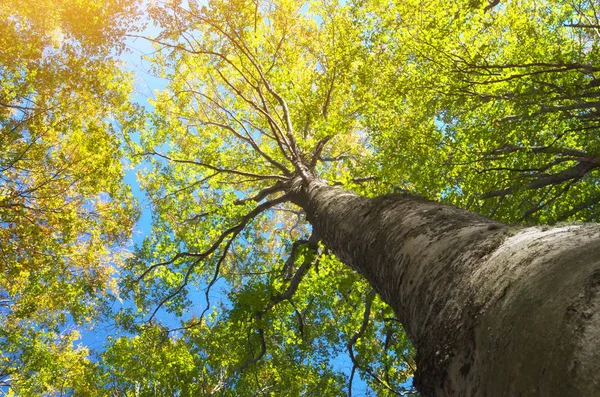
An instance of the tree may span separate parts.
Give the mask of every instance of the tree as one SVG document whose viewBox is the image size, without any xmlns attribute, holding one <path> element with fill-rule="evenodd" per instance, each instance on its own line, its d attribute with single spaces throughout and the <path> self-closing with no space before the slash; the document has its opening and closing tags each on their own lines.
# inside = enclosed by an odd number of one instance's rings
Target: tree
<svg viewBox="0 0 600 397">
<path fill-rule="evenodd" d="M 136 310 L 124 309 L 116 318 L 134 337 L 116 338 L 104 354 L 104 368 L 111 375 L 107 387 L 139 393 L 224 394 L 342 394 L 346 388 L 350 395 L 356 370 L 377 393 L 399 393 L 414 370 L 411 351 L 397 320 L 417 347 L 415 384 L 423 395 L 461 395 L 562 394 L 593 395 L 597 392 L 598 345 L 594 342 L 597 298 L 597 227 L 581 225 L 550 229 L 509 227 L 484 217 L 395 190 L 403 189 L 466 206 L 509 220 L 570 218 L 583 211 L 593 219 L 595 208 L 583 192 L 593 186 L 595 141 L 586 142 L 580 132 L 595 129 L 594 111 L 596 39 L 576 25 L 593 15 L 593 4 L 509 2 L 505 4 L 380 2 L 343 5 L 333 2 L 249 2 L 169 3 L 150 11 L 162 32 L 155 39 L 154 72 L 171 83 L 154 101 L 153 127 L 144 133 L 133 157 L 147 160 L 151 168 L 139 175 L 154 208 L 154 230 L 129 264 L 130 275 L 121 283 L 145 318 L 136 324 Z M 331 361 L 346 349 L 352 363 L 348 380 L 331 368 Z M 502 176 L 518 172 L 519 177 L 482 179 L 468 165 L 474 164 Z M 227 301 L 216 307 L 209 302 L 213 288 L 225 290 Z M 182 318 L 178 327 L 156 320 L 166 312 Z M 571 197 L 563 184 L 587 186 Z M 566 176 L 582 163 L 585 169 L 575 179 Z M 204 290 L 206 307 L 198 309 L 199 291 Z M 554 205 L 560 202 L 572 205 L 567 211 Z M 368 280 L 361 283 L 348 266 Z M 525 217 L 517 208 L 534 209 Z M 514 128 L 515 113 L 523 128 Z M 539 50 L 531 53 L 534 37 Z"/>
<path fill-rule="evenodd" d="M 115 318 L 130 335 L 112 339 L 98 365 L 107 373 L 93 382 L 117 395 L 317 394 L 350 394 L 357 371 L 378 394 L 402 394 L 405 381 L 415 372 L 410 346 L 399 322 L 417 347 L 415 384 L 423 395 L 598 394 L 597 294 L 598 282 L 598 226 L 576 225 L 549 229 L 510 227 L 476 214 L 430 201 L 413 193 L 476 208 L 501 219 L 553 219 L 595 215 L 595 202 L 584 194 L 594 185 L 596 142 L 586 143 L 581 132 L 595 129 L 595 41 L 588 31 L 595 28 L 593 3 L 511 2 L 500 4 L 421 2 L 350 4 L 281 1 L 263 2 L 213 1 L 203 8 L 196 1 L 171 2 L 150 11 L 162 31 L 155 40 L 154 71 L 171 82 L 157 98 L 151 126 L 132 147 L 134 160 L 147 159 L 151 168 L 140 175 L 154 208 L 154 229 L 129 264 L 120 288 L 134 300 L 135 307 L 126 306 Z M 330 364 L 346 350 L 352 363 L 347 379 Z M 225 290 L 228 298 L 215 308 L 209 301 L 216 287 Z M 182 319 L 178 326 L 158 318 L 170 314 Z M 205 307 L 193 305 L 200 299 L 195 289 L 205 289 Z M 540 53 L 532 51 L 533 38 L 544 44 Z M 481 179 L 480 168 L 499 177 Z M 556 203 L 572 205 L 566 212 Z M 526 45 L 514 45 L 518 35 Z M 528 181 L 519 189 L 516 180 Z"/>
<path fill-rule="evenodd" d="M 128 187 L 121 182 L 124 174 L 118 131 L 131 129 L 135 108 L 129 103 L 130 85 L 115 56 L 122 46 L 123 34 L 133 20 L 135 2 L 129 1 L 3 1 L 0 5 L 0 191 L 0 348 L 0 388 L 9 395 L 35 395 L 72 392 L 82 396 L 89 383 L 87 372 L 92 367 L 87 349 L 76 344 L 80 329 L 96 321 L 103 297 L 114 284 L 114 268 L 118 267 L 122 250 L 129 238 L 136 215 L 135 204 Z"/>
</svg>

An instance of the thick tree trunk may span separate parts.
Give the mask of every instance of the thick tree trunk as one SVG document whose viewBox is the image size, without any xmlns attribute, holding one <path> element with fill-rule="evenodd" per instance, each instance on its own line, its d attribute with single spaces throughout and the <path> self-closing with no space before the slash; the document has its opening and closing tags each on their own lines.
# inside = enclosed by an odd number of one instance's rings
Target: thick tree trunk
<svg viewBox="0 0 600 397">
<path fill-rule="evenodd" d="M 552 228 L 512 228 L 472 213 L 410 195 L 392 195 L 368 199 L 314 180 L 302 187 L 294 201 L 304 209 L 316 233 L 341 260 L 363 275 L 394 310 L 417 348 L 417 371 L 415 385 L 424 397 L 435 396 L 600 396 L 600 225 L 575 225 Z"/>
</svg>

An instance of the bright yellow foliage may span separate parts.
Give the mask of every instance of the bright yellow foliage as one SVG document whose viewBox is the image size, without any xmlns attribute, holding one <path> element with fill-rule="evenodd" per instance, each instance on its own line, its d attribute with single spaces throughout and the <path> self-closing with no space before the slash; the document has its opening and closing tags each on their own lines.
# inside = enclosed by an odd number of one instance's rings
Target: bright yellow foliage
<svg viewBox="0 0 600 397">
<path fill-rule="evenodd" d="M 9 0 L 0 2 L 0 352 L 0 381 L 9 385 L 21 396 L 58 392 L 55 387 L 70 388 L 77 378 L 60 363 L 69 362 L 72 369 L 85 364 L 86 351 L 73 347 L 74 333 L 58 333 L 66 322 L 78 324 L 92 320 L 98 313 L 98 302 L 111 283 L 111 275 L 118 262 L 118 248 L 128 241 L 136 212 L 129 188 L 122 183 L 123 174 L 118 132 L 130 128 L 135 110 L 128 102 L 131 86 L 115 57 L 126 23 L 134 14 L 134 1 L 109 0 L 95 1 L 39 0 L 33 1 Z M 50 376 L 48 366 L 64 369 Z M 31 378 L 42 378 L 36 387 L 31 386 Z"/>
</svg>

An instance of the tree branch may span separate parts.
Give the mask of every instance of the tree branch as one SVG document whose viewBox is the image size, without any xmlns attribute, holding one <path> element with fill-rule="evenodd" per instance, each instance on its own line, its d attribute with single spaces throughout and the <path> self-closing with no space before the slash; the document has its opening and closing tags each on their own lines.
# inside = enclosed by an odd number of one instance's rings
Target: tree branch
<svg viewBox="0 0 600 397">
<path fill-rule="evenodd" d="M 189 164 L 203 167 L 219 172 L 252 177 L 259 179 L 276 179 L 284 181 L 288 179 L 287 178 L 277 175 L 270 174 L 264 175 L 241 171 L 222 168 L 211 165 L 207 163 L 202 162 L 193 160 L 189 160 L 177 159 L 171 157 L 154 151 L 149 151 L 141 153 L 135 155 L 138 156 L 157 156 L 165 159 L 172 162 L 185 164 Z"/>
<path fill-rule="evenodd" d="M 190 275 L 194 269 L 201 261 L 209 256 L 216 251 L 227 236 L 232 235 L 228 241 L 217 263 L 214 276 L 206 289 L 207 305 L 200 317 L 199 324 L 202 320 L 202 317 L 210 307 L 208 295 L 210 290 L 218 277 L 220 267 L 232 243 L 242 230 L 257 216 L 266 210 L 289 199 L 289 195 L 285 194 L 279 197 L 261 204 L 256 207 L 242 218 L 241 222 L 223 232 L 211 246 L 205 251 L 201 253 L 177 253 L 171 260 L 154 265 L 150 267 L 141 275 L 137 278 L 137 282 L 142 279 L 152 270 L 160 266 L 164 266 L 173 263 L 176 259 L 187 256 L 198 258 L 188 268 L 185 275 L 184 280 L 177 289 L 166 297 L 162 299 L 148 320 L 151 321 L 161 307 L 169 300 L 179 294 L 188 283 Z"/>
<path fill-rule="evenodd" d="M 369 322 L 372 302 L 376 294 L 375 290 L 373 288 L 367 295 L 365 305 L 365 309 L 361 326 L 357 332 L 350 339 L 347 344 L 347 348 L 352 362 L 355 367 L 363 370 L 369 375 L 378 383 L 388 390 L 396 395 L 401 395 L 403 394 L 394 389 L 370 370 L 369 368 L 364 368 L 360 366 L 354 354 L 353 347 L 360 337 L 361 338 L 366 330 Z"/>
</svg>

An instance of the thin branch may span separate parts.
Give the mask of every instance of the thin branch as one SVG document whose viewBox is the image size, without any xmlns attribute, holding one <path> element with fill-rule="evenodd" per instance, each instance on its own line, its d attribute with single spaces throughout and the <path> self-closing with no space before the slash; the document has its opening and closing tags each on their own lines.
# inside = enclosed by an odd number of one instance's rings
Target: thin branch
<svg viewBox="0 0 600 397">
<path fill-rule="evenodd" d="M 312 264 L 312 261 L 305 260 L 293 276 L 286 291 L 278 295 L 271 297 L 270 301 L 265 308 L 257 312 L 254 316 L 255 320 L 261 320 L 265 314 L 277 304 L 285 300 L 290 300 L 293 295 L 296 291 L 305 274 Z M 241 372 L 247 367 L 260 361 L 266 352 L 266 346 L 263 329 L 259 327 L 258 330 L 261 342 L 261 349 L 258 355 L 250 358 L 243 363 L 235 372 Z M 317 239 L 312 234 L 310 240 L 299 240 L 295 242 L 292 247 L 292 252 L 288 261 L 289 262 L 295 260 L 296 252 L 299 247 L 307 243 L 311 248 L 316 249 L 318 248 Z M 294 308 L 297 314 L 299 312 Z"/>
<path fill-rule="evenodd" d="M 270 156 L 265 153 L 260 148 L 256 143 L 249 135 L 246 137 L 242 135 L 230 126 L 225 124 L 215 122 L 205 121 L 207 122 L 199 121 L 201 124 L 208 125 L 213 125 L 222 128 L 226 129 L 231 132 L 237 137 L 250 144 L 254 150 L 258 153 L 270 163 L 282 171 L 286 176 L 290 176 L 291 172 L 282 164 L 274 159 Z"/>
<path fill-rule="evenodd" d="M 235 227 L 240 229 L 236 234 L 237 236 L 249 222 L 262 212 L 288 200 L 289 195 L 285 194 L 280 197 L 267 202 L 263 203 L 258 206 L 252 211 L 244 217 L 241 223 L 235 226 Z M 206 302 L 206 306 L 199 318 L 197 324 L 201 323 L 204 315 L 210 308 L 210 301 L 209 294 L 212 287 L 216 282 L 218 278 L 219 274 L 221 261 L 217 263 L 213 277 L 207 287 L 205 293 Z M 229 241 L 233 242 L 233 239 Z"/>
<path fill-rule="evenodd" d="M 374 373 L 367 367 L 364 368 L 360 366 L 354 354 L 353 347 L 356 343 L 364 334 L 369 323 L 372 303 L 376 294 L 375 290 L 373 288 L 367 295 L 365 305 L 365 310 L 363 316 L 363 320 L 360 328 L 351 338 L 347 343 L 347 347 L 351 361 L 352 361 L 354 366 L 365 371 L 369 375 L 378 383 L 382 385 L 386 389 L 396 395 L 401 395 L 403 394 L 394 389 Z"/>
<path fill-rule="evenodd" d="M 265 308 L 257 313 L 261 316 L 267 312 L 277 304 L 285 300 L 289 300 L 297 290 L 300 283 L 308 270 L 313 264 L 313 262 L 309 260 L 305 260 L 302 264 L 296 271 L 290 280 L 290 284 L 283 293 L 273 296 Z M 294 263 L 297 251 L 301 246 L 306 245 L 314 250 L 318 250 L 318 241 L 314 234 L 307 240 L 298 240 L 293 243 L 291 255 L 286 262 L 287 268 L 291 267 Z"/>
<path fill-rule="evenodd" d="M 298 331 L 301 337 L 304 338 L 304 333 L 305 323 L 303 314 L 299 311 L 293 302 L 291 296 L 288 300 L 288 301 L 294 310 L 295 313 L 298 319 Z"/>
<path fill-rule="evenodd" d="M 590 24 L 574 23 L 576 24 L 568 24 L 562 25 L 565 27 L 581 28 L 600 29 L 600 25 Z"/>
<path fill-rule="evenodd" d="M 234 371 L 237 373 L 242 372 L 244 369 L 250 365 L 257 363 L 258 361 L 262 359 L 266 352 L 266 343 L 264 337 L 264 332 L 262 328 L 258 328 L 258 332 L 260 339 L 261 345 L 261 349 L 258 355 L 254 357 L 252 357 L 247 360 L 239 367 Z"/>
<path fill-rule="evenodd" d="M 138 156 L 157 156 L 165 159 L 172 162 L 176 163 L 189 164 L 204 167 L 218 172 L 227 173 L 244 176 L 254 177 L 260 179 L 269 179 L 288 180 L 284 176 L 269 174 L 263 175 L 247 172 L 217 167 L 210 164 L 198 161 L 192 160 L 176 159 L 166 155 L 159 153 L 155 151 L 149 151 L 141 153 L 135 155 Z"/>
<path fill-rule="evenodd" d="M 204 183 L 211 179 L 219 174 L 219 172 L 216 172 L 212 174 L 207 176 L 206 177 L 185 186 L 170 193 L 164 195 L 164 196 L 154 199 L 151 200 L 156 203 L 156 202 L 164 200 L 169 197 L 176 195 L 181 192 L 189 189 L 196 186 Z"/>
<path fill-rule="evenodd" d="M 593 209 L 600 201 L 600 195 L 596 195 L 589 197 L 584 201 L 580 204 L 574 207 L 568 211 L 557 216 L 556 220 L 549 222 L 554 223 L 566 220 L 573 216 L 579 212 L 588 209 Z"/>
<path fill-rule="evenodd" d="M 188 83 L 189 89 L 180 91 L 178 92 L 189 92 L 195 95 L 198 95 L 210 102 L 213 105 L 217 107 L 217 114 L 220 110 L 237 123 L 246 132 L 247 138 L 242 136 L 233 129 L 229 130 L 236 134 L 241 139 L 245 140 L 262 156 L 268 161 L 280 169 L 287 175 L 289 172 L 286 167 L 269 156 L 261 150 L 251 137 L 251 135 L 244 125 L 242 121 L 238 119 L 234 113 L 230 109 L 223 105 L 216 99 L 208 95 L 193 89 Z M 278 125 L 271 123 L 272 119 L 266 116 L 269 112 L 269 110 L 264 102 L 262 111 L 263 111 L 268 123 L 274 135 L 268 134 L 259 127 L 249 120 L 242 120 L 255 129 L 261 134 L 275 141 L 280 148 L 283 155 L 291 162 L 284 150 L 280 140 L 278 131 L 279 129 Z M 196 118 L 197 122 L 204 123 L 202 120 Z M 260 87 L 257 87 L 257 90 L 260 94 Z M 204 111 L 206 117 L 209 117 Z M 252 106 L 256 109 L 256 105 Z M 206 123 L 210 123 L 209 119 Z"/>
<path fill-rule="evenodd" d="M 528 68 L 536 67 L 559 68 L 563 69 L 556 69 L 544 70 L 540 72 L 550 71 L 551 72 L 557 72 L 571 70 L 583 70 L 590 73 L 600 71 L 600 68 L 589 65 L 577 63 L 564 63 L 536 62 L 520 64 L 508 64 L 494 65 L 490 64 L 480 65 L 472 64 L 465 62 L 468 68 L 475 69 L 498 69 L 500 70 L 505 69 Z"/>
<path fill-rule="evenodd" d="M 556 139 L 553 143 L 547 146 L 536 146 L 530 147 L 518 146 L 510 144 L 507 144 L 500 147 L 491 151 L 490 154 L 507 154 L 517 152 L 546 153 L 549 154 L 561 154 L 567 156 L 571 156 L 592 158 L 595 157 L 591 155 L 582 150 L 577 149 L 565 148 L 556 147 L 552 146 L 556 141 Z"/>
<path fill-rule="evenodd" d="M 352 397 L 352 386 L 355 373 L 357 367 L 356 363 L 353 362 L 353 364 L 348 382 L 348 397 Z"/>
<path fill-rule="evenodd" d="M 517 222 L 521 222 L 525 220 L 535 213 L 539 211 L 543 208 L 551 204 L 558 199 L 562 195 L 566 193 L 575 183 L 579 181 L 580 178 L 575 178 L 570 181 L 560 190 L 551 198 L 549 200 L 545 200 L 545 197 L 540 200 L 535 206 L 527 210 L 524 214 Z"/>
<path fill-rule="evenodd" d="M 248 202 L 252 201 L 259 202 L 270 195 L 279 192 L 283 191 L 286 187 L 282 184 L 277 183 L 274 185 L 266 188 L 260 191 L 256 194 L 254 196 L 242 199 L 239 199 L 234 202 L 235 205 L 242 205 Z"/>
<path fill-rule="evenodd" d="M 272 86 L 266 77 L 258 63 L 251 54 L 251 51 L 246 46 L 243 40 L 239 42 L 217 25 L 208 20 L 205 20 L 212 26 L 223 34 L 237 49 L 241 51 L 255 68 L 267 90 L 277 101 L 283 110 L 283 116 L 286 127 L 286 134 L 281 136 L 287 138 L 286 140 L 289 148 L 294 156 L 295 164 L 296 168 L 300 171 L 304 178 L 309 178 L 301 162 L 300 152 L 293 134 L 293 129 L 291 119 L 291 115 L 286 101 Z"/>
<path fill-rule="evenodd" d="M 315 167 L 318 161 L 321 157 L 322 152 L 325 146 L 332 138 L 332 136 L 327 136 L 327 137 L 320 139 L 316 146 L 311 159 L 310 163 L 309 168 L 314 170 Z"/>
<path fill-rule="evenodd" d="M 269 112 L 268 108 L 259 106 L 257 103 L 247 97 L 225 77 L 219 69 L 215 69 L 217 73 L 225 84 L 240 98 L 247 103 L 264 116 L 272 127 L 273 132 L 281 137 L 293 154 L 293 149 L 292 147 L 285 137 L 286 136 L 281 128 L 277 122 Z"/>
<path fill-rule="evenodd" d="M 177 259 L 185 257 L 193 257 L 198 259 L 193 266 L 197 265 L 197 262 L 206 258 L 216 251 L 221 244 L 228 235 L 233 234 L 237 236 L 247 225 L 251 221 L 257 216 L 266 210 L 276 205 L 284 202 L 288 200 L 288 195 L 283 195 L 270 201 L 265 202 L 259 205 L 243 217 L 240 223 L 224 231 L 208 249 L 201 253 L 183 252 L 177 254 L 172 258 L 170 260 L 155 264 L 146 269 L 141 275 L 137 277 L 135 281 L 138 282 L 142 280 L 150 271 L 162 266 L 167 266 L 175 262 Z"/>
</svg>

